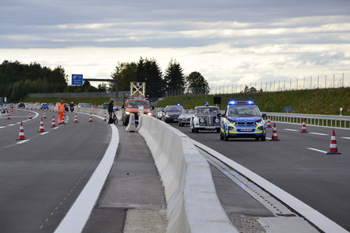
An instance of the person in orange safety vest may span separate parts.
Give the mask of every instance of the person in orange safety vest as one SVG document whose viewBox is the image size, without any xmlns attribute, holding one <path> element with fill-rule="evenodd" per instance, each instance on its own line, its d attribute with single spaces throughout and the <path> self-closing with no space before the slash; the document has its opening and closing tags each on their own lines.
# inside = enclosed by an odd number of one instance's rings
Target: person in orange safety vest
<svg viewBox="0 0 350 233">
<path fill-rule="evenodd" d="M 63 101 L 62 99 L 58 105 L 57 104 L 58 118 L 58 124 L 64 124 L 64 121 L 62 121 L 63 116 L 65 112 L 65 107 L 63 103 Z"/>
</svg>

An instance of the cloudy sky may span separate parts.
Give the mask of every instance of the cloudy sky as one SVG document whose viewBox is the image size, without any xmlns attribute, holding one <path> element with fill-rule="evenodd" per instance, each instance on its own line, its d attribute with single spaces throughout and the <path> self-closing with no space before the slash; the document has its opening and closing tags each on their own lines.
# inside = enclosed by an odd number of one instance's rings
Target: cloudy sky
<svg viewBox="0 0 350 233">
<path fill-rule="evenodd" d="M 26 64 L 36 62 L 52 68 L 62 65 L 70 79 L 71 74 L 83 74 L 85 78 L 109 78 L 118 62 L 136 62 L 141 58 L 156 58 L 163 72 L 172 58 L 178 61 L 187 75 L 193 71 L 199 71 L 211 85 L 244 84 L 293 79 L 321 75 L 340 76 L 344 73 L 350 84 L 350 0 L 295 0 L 291 1 L 271 0 L 179 0 L 175 1 L 161 0 L 0 0 L 0 60 L 19 61 Z"/>
</svg>

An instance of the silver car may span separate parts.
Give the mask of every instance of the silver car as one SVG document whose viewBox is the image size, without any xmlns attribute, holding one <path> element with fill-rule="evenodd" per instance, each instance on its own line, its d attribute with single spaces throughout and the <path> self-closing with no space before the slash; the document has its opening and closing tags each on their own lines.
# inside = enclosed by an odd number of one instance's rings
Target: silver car
<svg viewBox="0 0 350 233">
<path fill-rule="evenodd" d="M 200 130 L 215 130 L 220 133 L 220 125 L 219 108 L 215 106 L 197 106 L 196 108 L 195 106 L 194 114 L 191 119 L 190 124 L 191 130 L 196 133 Z"/>
<path fill-rule="evenodd" d="M 190 121 L 194 113 L 194 110 L 192 109 L 184 109 L 181 115 L 179 116 L 178 121 L 178 125 L 180 126 L 189 125 L 190 123 Z"/>
</svg>

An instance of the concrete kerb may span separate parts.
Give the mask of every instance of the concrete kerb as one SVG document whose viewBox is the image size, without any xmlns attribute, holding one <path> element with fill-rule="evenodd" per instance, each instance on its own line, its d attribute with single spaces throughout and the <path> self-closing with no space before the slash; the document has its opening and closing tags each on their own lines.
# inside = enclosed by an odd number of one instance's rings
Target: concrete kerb
<svg viewBox="0 0 350 233">
<path fill-rule="evenodd" d="M 209 166 L 207 162 L 199 153 L 189 138 L 181 132 L 158 120 L 152 117 L 146 116 L 142 116 L 142 125 L 139 131 L 144 138 L 153 156 L 164 186 L 167 205 L 167 215 L 168 221 L 167 232 L 238 232 L 230 221 L 221 205 L 216 193 Z"/>
</svg>

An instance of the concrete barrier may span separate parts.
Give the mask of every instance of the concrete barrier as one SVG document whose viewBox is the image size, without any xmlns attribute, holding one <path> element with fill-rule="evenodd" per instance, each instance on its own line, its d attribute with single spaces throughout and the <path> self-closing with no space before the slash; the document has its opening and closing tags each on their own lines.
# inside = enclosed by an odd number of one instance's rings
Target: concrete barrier
<svg viewBox="0 0 350 233">
<path fill-rule="evenodd" d="M 201 156 L 189 137 L 165 123 L 149 116 L 144 115 L 141 117 L 142 123 L 139 132 L 144 138 L 153 156 L 165 190 L 165 195 L 167 206 L 167 214 L 168 222 L 167 233 L 188 232 L 195 233 L 238 232 L 230 221 L 221 205 L 216 193 L 209 166 L 206 160 Z"/>
</svg>

